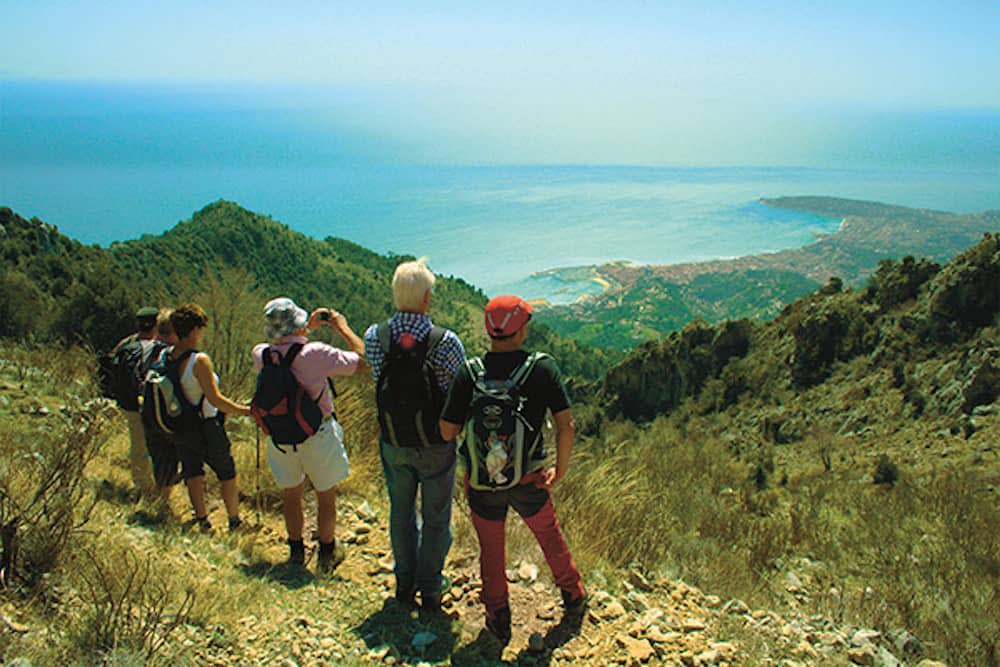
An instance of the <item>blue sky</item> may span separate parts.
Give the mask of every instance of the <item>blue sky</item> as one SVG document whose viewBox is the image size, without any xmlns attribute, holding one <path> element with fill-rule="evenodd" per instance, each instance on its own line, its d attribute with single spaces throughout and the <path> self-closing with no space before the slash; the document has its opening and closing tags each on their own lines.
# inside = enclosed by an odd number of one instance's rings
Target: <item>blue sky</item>
<svg viewBox="0 0 1000 667">
<path fill-rule="evenodd" d="M 929 164 L 957 162 L 987 168 L 1000 167 L 1000 8 L 998 0 L 934 2 L 785 2 L 459 2 L 434 4 L 334 2 L 61 2 L 0 0 L 5 32 L 0 48 L 0 79 L 155 84 L 189 92 L 181 107 L 268 105 L 307 111 L 314 125 L 379 138 L 407 160 L 439 162 L 710 165 L 721 164 Z M 8 93 L 0 112 L 10 113 L 16 98 Z"/>
</svg>

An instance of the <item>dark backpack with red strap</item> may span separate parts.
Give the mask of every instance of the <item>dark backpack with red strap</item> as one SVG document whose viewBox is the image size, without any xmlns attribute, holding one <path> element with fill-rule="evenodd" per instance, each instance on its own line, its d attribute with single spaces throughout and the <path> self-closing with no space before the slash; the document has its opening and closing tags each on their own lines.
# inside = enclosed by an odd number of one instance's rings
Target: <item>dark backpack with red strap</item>
<svg viewBox="0 0 1000 667">
<path fill-rule="evenodd" d="M 275 445 L 280 449 L 280 445 L 290 445 L 294 447 L 312 436 L 319 428 L 323 420 L 323 414 L 318 404 L 319 395 L 314 399 L 297 380 L 291 368 L 292 363 L 303 346 L 302 342 L 291 345 L 283 357 L 275 348 L 269 347 L 262 352 L 263 366 L 258 374 L 256 388 L 251 404 L 251 414 L 265 434 L 270 435 Z"/>
<path fill-rule="evenodd" d="M 446 441 L 440 435 L 438 422 L 444 403 L 445 396 L 438 382 L 428 354 L 443 341 L 446 330 L 434 325 L 425 340 L 417 341 L 406 334 L 399 340 L 392 340 L 390 322 L 379 324 L 377 331 L 380 346 L 385 355 L 383 365 L 376 383 L 376 400 L 382 439 L 397 447 L 423 447 L 442 444 Z"/>
</svg>

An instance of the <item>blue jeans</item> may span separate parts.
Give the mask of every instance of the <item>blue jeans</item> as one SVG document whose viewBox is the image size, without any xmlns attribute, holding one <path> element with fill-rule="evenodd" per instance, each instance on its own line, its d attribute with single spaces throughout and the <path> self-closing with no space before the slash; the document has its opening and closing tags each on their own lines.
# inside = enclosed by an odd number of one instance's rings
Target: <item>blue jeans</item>
<svg viewBox="0 0 1000 667">
<path fill-rule="evenodd" d="M 441 572 L 452 541 L 450 522 L 456 463 L 456 452 L 454 443 L 422 448 L 408 448 L 396 447 L 383 441 L 379 445 L 390 503 L 390 535 L 395 564 L 397 594 L 408 596 L 418 589 L 423 593 L 436 593 L 441 585 Z M 416 496 L 419 485 L 421 494 L 421 524 L 418 528 L 416 513 Z"/>
</svg>

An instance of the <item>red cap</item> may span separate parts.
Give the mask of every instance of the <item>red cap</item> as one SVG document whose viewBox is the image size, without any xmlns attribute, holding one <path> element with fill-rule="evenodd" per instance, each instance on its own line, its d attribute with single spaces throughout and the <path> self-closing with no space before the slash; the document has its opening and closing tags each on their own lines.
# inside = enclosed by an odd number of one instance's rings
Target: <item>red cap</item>
<svg viewBox="0 0 1000 667">
<path fill-rule="evenodd" d="M 516 295 L 499 295 L 490 300 L 485 309 L 485 324 L 488 335 L 493 338 L 503 338 L 513 335 L 531 318 L 532 310 L 531 305 Z"/>
</svg>

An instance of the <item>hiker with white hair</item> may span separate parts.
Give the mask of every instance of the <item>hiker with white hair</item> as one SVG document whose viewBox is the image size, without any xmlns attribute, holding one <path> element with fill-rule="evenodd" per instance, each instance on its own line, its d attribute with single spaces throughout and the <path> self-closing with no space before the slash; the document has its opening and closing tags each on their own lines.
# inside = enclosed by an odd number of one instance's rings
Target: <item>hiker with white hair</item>
<svg viewBox="0 0 1000 667">
<path fill-rule="evenodd" d="M 434 613 L 440 610 L 442 592 L 448 585 L 441 572 L 452 540 L 450 525 L 456 458 L 454 439 L 442 438 L 438 428 L 438 419 L 452 378 L 465 361 L 464 345 L 454 332 L 434 325 L 428 315 L 436 277 L 421 259 L 402 263 L 396 268 L 392 281 L 392 293 L 397 310 L 386 322 L 369 326 L 364 336 L 366 356 L 377 384 L 376 395 L 380 426 L 380 452 L 390 503 L 390 537 L 395 562 L 396 600 L 406 606 L 412 605 L 419 591 L 423 610 Z M 416 496 L 419 488 L 421 496 L 419 525 L 416 513 Z"/>
<path fill-rule="evenodd" d="M 336 510 L 336 486 L 349 476 L 350 469 L 341 426 L 334 416 L 332 377 L 351 375 L 368 370 L 363 356 L 364 344 L 349 326 L 343 314 L 330 308 L 317 308 L 310 315 L 290 299 L 282 297 L 271 300 L 264 306 L 265 336 L 272 342 L 255 345 L 252 352 L 255 367 L 261 372 L 256 393 L 251 408 L 255 418 L 272 435 L 267 450 L 267 460 L 283 496 L 283 512 L 288 538 L 290 564 L 302 566 L 305 562 L 303 495 L 307 477 L 317 496 L 318 549 L 317 570 L 320 574 L 330 573 L 345 557 L 344 549 L 335 540 Z M 291 370 L 293 389 L 302 389 L 301 400 L 293 400 L 295 415 L 279 414 L 273 404 L 265 401 L 262 395 L 276 388 L 267 386 L 267 378 L 277 378 L 285 368 Z M 325 324 L 341 335 L 351 349 L 344 350 L 319 341 L 309 341 L 308 334 Z M 305 423 L 308 429 L 295 437 L 282 432 L 289 424 L 294 430 Z M 302 415 L 303 408 L 312 413 Z"/>
</svg>

